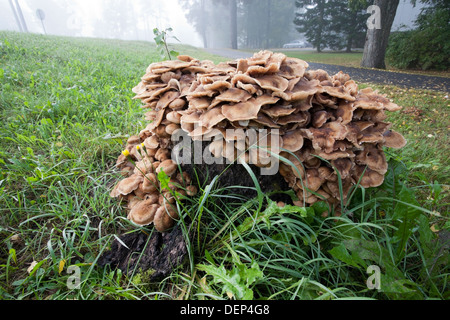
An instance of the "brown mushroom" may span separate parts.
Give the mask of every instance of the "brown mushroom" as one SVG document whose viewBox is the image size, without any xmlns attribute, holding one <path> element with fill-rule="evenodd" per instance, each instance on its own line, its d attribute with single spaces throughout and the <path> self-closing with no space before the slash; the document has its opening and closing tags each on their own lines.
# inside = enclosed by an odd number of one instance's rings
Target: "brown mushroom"
<svg viewBox="0 0 450 320">
<path fill-rule="evenodd" d="M 148 110 L 145 114 L 145 119 L 150 122 L 138 135 L 130 138 L 125 149 L 129 151 L 129 158 L 120 154 L 116 164 L 126 177 L 114 187 L 110 194 L 128 202 L 130 220 L 137 220 L 132 217 L 145 200 L 147 204 L 160 206 L 155 213 L 155 228 L 162 232 L 168 230 L 178 218 L 173 192 L 191 196 L 197 192 L 187 173 L 176 173 L 177 164 L 171 160 L 170 152 L 173 145 L 170 138 L 181 128 L 194 140 L 212 141 L 208 148 L 214 156 L 223 160 L 254 163 L 261 167 L 265 166 L 272 153 L 289 160 L 291 165 L 280 163 L 279 172 L 301 200 L 296 202 L 309 205 L 324 198 L 332 206 L 346 199 L 347 191 L 361 179 L 361 185 L 368 188 L 382 184 L 387 168 L 387 163 L 382 147 L 402 148 L 407 142 L 402 135 L 390 129 L 391 123 L 384 122 L 387 116 L 384 111 L 395 111 L 401 108 L 384 96 L 369 88 L 359 90 L 355 81 L 347 74 L 340 72 L 332 76 L 323 70 L 307 70 L 308 64 L 302 60 L 265 50 L 254 54 L 251 58 L 220 63 L 216 65 L 210 60 L 200 61 L 188 56 L 180 56 L 177 60 L 152 63 L 147 69 L 139 84 L 132 90 Z M 270 128 L 280 130 L 275 147 L 273 140 L 265 142 L 253 139 L 247 132 Z M 170 166 L 170 190 L 163 190 L 159 195 L 156 174 Z M 337 172 L 341 177 L 344 196 L 341 201 Z M 233 127 L 239 134 L 226 132 Z M 137 148 L 143 140 L 145 148 Z M 248 149 L 253 143 L 257 147 Z"/>
<path fill-rule="evenodd" d="M 177 164 L 174 160 L 170 159 L 168 159 L 163 161 L 162 161 L 156 170 L 156 173 L 163 171 L 169 176 L 172 176 L 177 170 Z"/>
<path fill-rule="evenodd" d="M 384 141 L 383 139 L 384 145 L 385 146 L 391 148 L 403 148 L 407 143 L 406 139 L 399 133 L 390 129 L 383 134 Z"/>
<path fill-rule="evenodd" d="M 204 113 L 199 117 L 199 121 L 200 125 L 208 129 L 210 129 L 226 118 L 225 117 L 222 113 L 222 108 L 220 107 L 216 107 L 214 108 L 209 110 Z"/>
<path fill-rule="evenodd" d="M 149 173 L 145 175 L 142 184 L 142 191 L 145 193 L 152 193 L 158 190 L 159 184 L 158 180 L 155 174 L 153 173 Z"/>
<path fill-rule="evenodd" d="M 138 188 L 140 183 L 143 181 L 143 176 L 140 174 L 134 174 L 122 180 L 118 183 L 116 189 L 115 187 L 111 193 L 112 198 L 113 197 L 117 197 L 120 195 L 127 195 L 129 194 Z"/>
<path fill-rule="evenodd" d="M 149 200 L 144 200 L 140 201 L 135 205 L 133 207 L 128 214 L 127 218 L 131 221 L 138 225 L 142 226 L 151 224 L 153 222 L 155 215 L 157 211 L 160 206 L 157 204 L 153 203 L 151 199 L 147 199 Z"/>
<path fill-rule="evenodd" d="M 302 134 L 302 132 L 298 130 L 294 130 L 294 131 L 287 132 L 287 133 L 283 135 L 282 139 L 283 143 L 283 148 L 289 151 L 294 152 L 298 151 L 299 150 L 303 147 L 303 142 L 304 142 Z"/>
<path fill-rule="evenodd" d="M 165 204 L 159 207 L 156 212 L 153 221 L 156 230 L 160 232 L 165 232 L 169 230 L 174 224 L 174 219 L 178 219 L 179 217 L 178 212 L 177 214 L 176 208 L 174 208 L 173 204 L 165 203 Z"/>
<path fill-rule="evenodd" d="M 241 102 L 236 104 L 226 104 L 222 106 L 222 114 L 230 121 L 236 121 L 245 120 L 256 119 L 259 111 L 262 106 L 255 101 L 257 100 L 253 98 L 245 102 Z"/>
<path fill-rule="evenodd" d="M 358 152 L 355 159 L 356 163 L 360 165 L 368 165 L 370 169 L 384 175 L 387 171 L 388 166 L 385 155 L 382 150 L 378 149 L 375 145 L 367 144 L 363 150 Z"/>
<path fill-rule="evenodd" d="M 384 180 L 384 175 L 372 170 L 366 166 L 358 165 L 356 165 L 352 173 L 352 176 L 355 181 L 360 183 L 361 186 L 365 188 L 376 187 L 377 187 L 383 184 Z"/>
<path fill-rule="evenodd" d="M 191 185 L 187 187 L 186 186 L 186 191 L 187 195 L 191 196 L 195 196 L 197 194 L 198 190 L 196 186 L 192 185 Z"/>
</svg>

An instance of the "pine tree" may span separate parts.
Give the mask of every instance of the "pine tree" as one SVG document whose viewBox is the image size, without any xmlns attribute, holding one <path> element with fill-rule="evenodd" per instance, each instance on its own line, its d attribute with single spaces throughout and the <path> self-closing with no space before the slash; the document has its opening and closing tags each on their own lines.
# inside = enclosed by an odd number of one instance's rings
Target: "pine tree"
<svg viewBox="0 0 450 320">
<path fill-rule="evenodd" d="M 331 13 L 329 9 L 330 5 L 329 1 L 325 0 L 296 0 L 295 5 L 299 10 L 296 14 L 294 21 L 294 23 L 297 27 L 297 31 L 305 34 L 306 39 L 320 52 L 328 45 L 327 36 L 330 31 Z"/>
<path fill-rule="evenodd" d="M 297 27 L 297 31 L 304 33 L 307 40 L 320 52 L 325 48 L 330 48 L 340 50 L 344 48 L 350 52 L 355 39 L 364 35 L 366 28 L 366 21 L 368 16 L 362 8 L 363 1 L 354 2 L 350 0 L 296 0 L 295 4 L 298 9 L 294 22 Z"/>
</svg>

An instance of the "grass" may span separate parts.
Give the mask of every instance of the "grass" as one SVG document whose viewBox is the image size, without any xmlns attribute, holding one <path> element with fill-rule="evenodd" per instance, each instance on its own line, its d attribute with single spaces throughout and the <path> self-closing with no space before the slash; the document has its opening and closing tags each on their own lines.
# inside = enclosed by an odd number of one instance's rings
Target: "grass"
<svg viewBox="0 0 450 320">
<path fill-rule="evenodd" d="M 148 43 L 93 39 L 69 38 L 0 32 L 0 112 L 2 121 L 0 127 L 0 298 L 5 299 L 224 299 L 375 299 L 448 299 L 448 244 L 444 241 L 449 229 L 448 216 L 449 200 L 448 93 L 402 89 L 392 86 L 374 86 L 404 107 L 403 111 L 389 115 L 389 120 L 410 142 L 404 149 L 387 151 L 391 166 L 384 185 L 376 189 L 358 189 L 342 217 L 321 217 L 325 208 L 319 203 L 312 208 L 279 207 L 264 195 L 251 200 L 212 185 L 204 186 L 198 196 L 183 207 L 184 216 L 196 221 L 198 228 L 189 248 L 192 253 L 191 261 L 157 284 L 147 281 L 145 272 L 127 276 L 118 271 L 96 266 L 97 258 L 106 250 L 117 235 L 139 231 L 126 220 L 121 206 L 108 195 L 118 176 L 113 166 L 128 136 L 138 133 L 146 125 L 139 102 L 132 99 L 131 88 L 135 86 L 149 64 L 160 59 L 154 46 Z M 366 285 L 370 265 L 381 267 L 381 290 L 370 290 Z M 216 62 L 229 59 L 209 55 L 192 47 L 177 45 L 176 51 Z M 80 287 L 68 287 L 73 279 L 73 265 L 79 268 L 81 278 Z"/>
<path fill-rule="evenodd" d="M 302 59 L 306 61 L 318 63 L 330 64 L 351 67 L 360 68 L 363 55 L 363 53 L 357 51 L 348 53 L 346 52 L 324 51 L 318 54 L 317 51 L 311 50 L 303 50 L 301 51 L 293 49 L 287 50 L 280 49 L 282 50 L 277 50 L 289 56 Z M 389 71 L 417 74 L 446 77 L 450 77 L 450 71 L 418 70 L 409 70 L 399 69 L 394 67 L 387 62 L 386 70 Z"/>
<path fill-rule="evenodd" d="M 352 53 L 328 51 L 318 53 L 314 50 L 298 51 L 290 49 L 291 50 L 281 50 L 281 52 L 289 56 L 301 59 L 312 62 L 339 65 L 353 67 L 360 67 L 360 63 L 362 58 L 362 52 L 352 52 Z"/>
</svg>

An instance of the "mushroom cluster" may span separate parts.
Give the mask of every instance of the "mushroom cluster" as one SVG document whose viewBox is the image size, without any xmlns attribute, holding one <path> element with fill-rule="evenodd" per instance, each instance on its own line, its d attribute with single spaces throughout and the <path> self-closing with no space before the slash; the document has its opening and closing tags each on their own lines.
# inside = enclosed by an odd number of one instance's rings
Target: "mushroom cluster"
<svg viewBox="0 0 450 320">
<path fill-rule="evenodd" d="M 396 111 L 401 108 L 371 88 L 360 89 L 350 76 L 341 72 L 331 76 L 323 70 L 308 70 L 308 65 L 305 61 L 269 51 L 261 51 L 249 58 L 215 64 L 209 60 L 201 61 L 188 56 L 179 56 L 177 60 L 152 63 L 133 91 L 149 111 L 144 115 L 149 124 L 138 135 L 130 138 L 127 143 L 128 156 L 120 155 L 116 163 L 126 177 L 116 185 L 111 195 L 128 201 L 128 218 L 136 224 L 145 225 L 153 222 L 157 230 L 164 231 L 171 227 L 178 214 L 174 205 L 173 194 L 192 195 L 197 191 L 186 173 L 177 171 L 178 163 L 170 157 L 174 144 L 171 138 L 179 129 L 192 139 L 209 143 L 208 149 L 214 157 L 233 161 L 250 163 L 263 169 L 271 165 L 274 159 L 280 161 L 278 170 L 299 198 L 298 204 L 309 205 L 323 199 L 334 205 L 345 200 L 351 187 L 358 184 L 366 188 L 380 186 L 388 169 L 383 147 L 400 148 L 407 143 L 401 134 L 391 130 L 391 124 L 386 122 L 385 111 Z M 161 190 L 156 175 L 162 169 L 170 178 L 172 190 Z M 256 138 L 248 132 L 264 132 L 265 139 Z"/>
</svg>

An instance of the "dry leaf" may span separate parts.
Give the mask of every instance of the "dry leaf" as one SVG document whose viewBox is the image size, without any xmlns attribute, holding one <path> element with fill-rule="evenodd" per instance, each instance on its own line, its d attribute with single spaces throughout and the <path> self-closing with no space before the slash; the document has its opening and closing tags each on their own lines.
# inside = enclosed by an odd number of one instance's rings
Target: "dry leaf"
<svg viewBox="0 0 450 320">
<path fill-rule="evenodd" d="M 58 272 L 59 274 L 60 275 L 64 268 L 66 260 L 64 259 L 60 261 L 59 264 Z"/>
<path fill-rule="evenodd" d="M 30 274 L 34 269 L 34 268 L 38 263 L 37 261 L 33 261 L 30 266 L 27 270 L 28 273 Z"/>
</svg>

